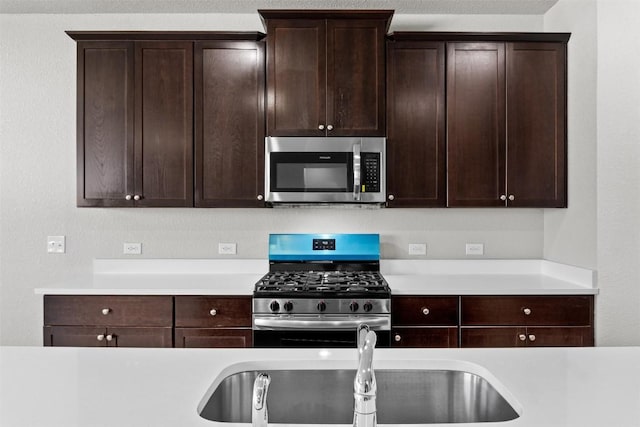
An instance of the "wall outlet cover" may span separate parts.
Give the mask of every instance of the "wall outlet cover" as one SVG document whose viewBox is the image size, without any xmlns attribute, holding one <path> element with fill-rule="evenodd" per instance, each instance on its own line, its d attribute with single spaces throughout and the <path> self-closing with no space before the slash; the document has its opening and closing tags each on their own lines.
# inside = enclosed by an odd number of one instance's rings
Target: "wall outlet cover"
<svg viewBox="0 0 640 427">
<path fill-rule="evenodd" d="M 229 255 L 235 255 L 237 252 L 237 247 L 236 243 L 219 243 L 218 246 L 218 254 Z"/>
<path fill-rule="evenodd" d="M 64 235 L 60 236 L 47 236 L 47 252 L 49 253 L 64 254 L 66 250 L 66 240 Z"/>
<path fill-rule="evenodd" d="M 410 243 L 408 246 L 408 254 L 411 255 L 426 255 L 427 247 L 427 245 L 423 243 Z"/>
<path fill-rule="evenodd" d="M 141 243 L 124 243 L 123 250 L 123 254 L 128 255 L 140 255 L 141 253 Z"/>
<path fill-rule="evenodd" d="M 474 256 L 483 255 L 484 253 L 484 244 L 482 243 L 466 243 L 466 255 L 476 255 Z"/>
</svg>

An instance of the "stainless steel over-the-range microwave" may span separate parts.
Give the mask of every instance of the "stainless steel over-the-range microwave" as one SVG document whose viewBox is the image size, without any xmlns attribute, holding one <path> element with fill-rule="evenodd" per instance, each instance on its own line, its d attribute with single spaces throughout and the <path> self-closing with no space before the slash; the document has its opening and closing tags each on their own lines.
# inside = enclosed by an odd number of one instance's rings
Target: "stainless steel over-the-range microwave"
<svg viewBox="0 0 640 427">
<path fill-rule="evenodd" d="M 386 138 L 380 137 L 267 137 L 265 147 L 265 201 L 274 204 L 365 204 L 380 205 L 385 202 L 386 184 Z"/>
</svg>

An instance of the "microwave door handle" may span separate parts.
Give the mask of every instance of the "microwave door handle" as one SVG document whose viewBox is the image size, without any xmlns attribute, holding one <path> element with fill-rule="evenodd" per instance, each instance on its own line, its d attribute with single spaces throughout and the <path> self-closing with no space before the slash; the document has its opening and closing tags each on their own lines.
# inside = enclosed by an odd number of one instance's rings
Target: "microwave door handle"
<svg viewBox="0 0 640 427">
<path fill-rule="evenodd" d="M 356 142 L 353 146 L 353 196 L 355 201 L 360 201 L 361 197 L 361 144 Z"/>
</svg>

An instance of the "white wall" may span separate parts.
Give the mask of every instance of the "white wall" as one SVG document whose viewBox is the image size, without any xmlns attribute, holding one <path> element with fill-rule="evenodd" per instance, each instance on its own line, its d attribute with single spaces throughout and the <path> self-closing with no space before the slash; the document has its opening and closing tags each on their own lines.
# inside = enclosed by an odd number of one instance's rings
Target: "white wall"
<svg viewBox="0 0 640 427">
<path fill-rule="evenodd" d="M 143 257 L 194 258 L 215 258 L 218 241 L 237 241 L 239 258 L 265 258 L 268 232 L 380 232 L 383 244 L 382 255 L 386 258 L 406 258 L 408 242 L 427 242 L 429 258 L 464 258 L 464 242 L 484 242 L 486 258 L 540 258 L 543 254 L 543 210 L 459 209 L 348 210 L 216 209 L 109 209 L 75 207 L 76 171 L 75 156 L 75 42 L 64 34 L 64 30 L 262 30 L 258 15 L 0 15 L 0 151 L 0 217 L 0 280 L 2 284 L 0 306 L 0 343 L 4 345 L 41 345 L 42 302 L 33 292 L 34 288 L 52 286 L 74 277 L 86 277 L 90 272 L 92 259 L 122 257 L 122 242 L 143 242 Z M 401 16 L 394 17 L 393 30 L 542 31 L 541 16 Z M 46 255 L 46 235 L 67 235 L 67 253 L 63 255 Z"/>
<path fill-rule="evenodd" d="M 551 260 L 592 269 L 597 269 L 596 238 L 597 221 L 596 216 L 597 187 L 596 164 L 597 143 L 596 130 L 597 41 L 596 20 L 596 0 L 561 0 L 544 15 L 544 32 L 572 32 L 568 47 L 568 209 L 547 209 L 544 213 L 544 257 Z"/>
<path fill-rule="evenodd" d="M 598 222 L 597 243 L 599 281 L 601 289 L 597 304 L 597 342 L 601 345 L 640 345 L 640 239 L 640 25 L 640 3 L 636 0 L 598 0 L 598 95 L 597 124 Z"/>
</svg>

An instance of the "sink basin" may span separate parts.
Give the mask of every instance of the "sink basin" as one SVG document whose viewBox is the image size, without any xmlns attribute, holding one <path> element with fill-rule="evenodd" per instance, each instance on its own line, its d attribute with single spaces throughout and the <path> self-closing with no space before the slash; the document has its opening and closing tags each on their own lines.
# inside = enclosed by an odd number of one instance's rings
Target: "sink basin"
<svg viewBox="0 0 640 427">
<path fill-rule="evenodd" d="M 251 400 L 253 383 L 259 371 L 271 374 L 271 383 L 267 399 L 269 423 L 298 424 L 351 424 L 353 420 L 353 384 L 355 369 L 266 369 L 262 370 L 246 370 L 230 374 L 219 381 L 208 397 L 202 401 L 199 412 L 203 418 L 218 422 L 251 423 Z M 461 370 L 441 369 L 376 369 L 375 373 L 378 386 L 377 401 L 377 416 L 379 424 L 411 424 L 497 422 L 512 420 L 520 415 L 488 380 L 477 374 Z"/>
</svg>

